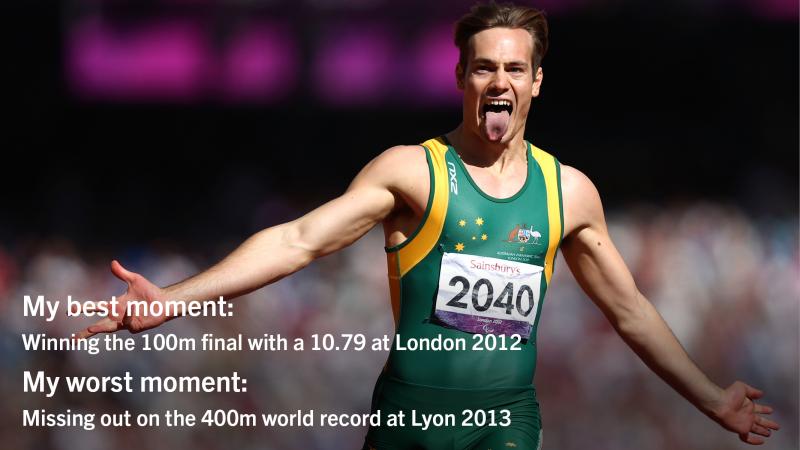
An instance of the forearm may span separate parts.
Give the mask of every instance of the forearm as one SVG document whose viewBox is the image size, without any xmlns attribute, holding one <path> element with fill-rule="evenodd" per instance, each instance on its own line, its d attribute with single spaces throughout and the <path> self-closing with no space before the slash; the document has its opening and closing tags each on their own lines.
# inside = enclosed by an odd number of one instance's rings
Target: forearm
<svg viewBox="0 0 800 450">
<path fill-rule="evenodd" d="M 172 298 L 183 300 L 196 300 L 215 299 L 221 296 L 233 298 L 250 292 L 300 270 L 315 259 L 345 247 L 363 235 L 391 211 L 394 200 L 392 193 L 385 189 L 372 187 L 349 189 L 344 195 L 325 204 L 294 221 L 272 227 L 255 234 L 219 263 L 202 273 L 165 289 L 165 294 Z"/>
<path fill-rule="evenodd" d="M 309 264 L 313 259 L 313 252 L 299 242 L 295 222 L 290 222 L 260 231 L 249 238 L 236 249 L 221 261 L 207 270 L 194 276 L 164 289 L 165 298 L 184 301 L 216 299 L 221 296 L 230 299 L 246 294 L 295 272 Z"/>
<path fill-rule="evenodd" d="M 722 389 L 709 379 L 690 358 L 661 316 L 648 300 L 637 292 L 634 304 L 627 313 L 612 321 L 619 334 L 648 367 L 684 397 L 704 413 L 713 417 L 715 413 L 714 409 L 718 404 Z"/>
<path fill-rule="evenodd" d="M 779 426 L 761 415 L 771 413 L 772 408 L 754 403 L 764 393 L 739 381 L 723 390 L 709 379 L 693 362 L 654 307 L 638 290 L 631 274 L 609 236 L 598 192 L 584 174 L 566 166 L 561 168 L 564 214 L 564 240 L 561 247 L 565 259 L 577 281 L 596 305 L 601 309 L 623 339 L 654 372 L 705 414 L 727 429 L 736 432 L 742 441 L 756 445 L 761 443 Z"/>
</svg>

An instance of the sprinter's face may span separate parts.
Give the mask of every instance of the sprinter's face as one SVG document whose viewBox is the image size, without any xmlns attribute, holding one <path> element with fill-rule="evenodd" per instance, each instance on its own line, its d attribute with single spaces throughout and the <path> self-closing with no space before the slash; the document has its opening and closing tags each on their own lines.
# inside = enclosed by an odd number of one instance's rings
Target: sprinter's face
<svg viewBox="0 0 800 450">
<path fill-rule="evenodd" d="M 497 143 L 508 143 L 515 137 L 523 134 L 532 98 L 538 96 L 542 77 L 541 67 L 534 73 L 532 68 L 533 38 L 525 29 L 491 28 L 475 34 L 470 40 L 470 45 L 465 67 L 456 69 L 460 88 L 464 91 L 463 106 L 464 126 L 490 142 Z"/>
</svg>

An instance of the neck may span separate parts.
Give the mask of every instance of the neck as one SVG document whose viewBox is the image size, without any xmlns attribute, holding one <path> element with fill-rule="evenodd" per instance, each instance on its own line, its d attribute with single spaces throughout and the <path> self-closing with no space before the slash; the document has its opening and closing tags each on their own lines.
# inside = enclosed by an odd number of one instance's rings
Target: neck
<svg viewBox="0 0 800 450">
<path fill-rule="evenodd" d="M 496 166 L 501 172 L 507 164 L 516 160 L 527 161 L 526 154 L 527 148 L 522 133 L 517 133 L 509 142 L 490 142 L 481 136 L 466 130 L 463 123 L 446 135 L 448 140 L 458 152 L 464 162 L 471 165 L 482 167 L 489 167 Z"/>
</svg>

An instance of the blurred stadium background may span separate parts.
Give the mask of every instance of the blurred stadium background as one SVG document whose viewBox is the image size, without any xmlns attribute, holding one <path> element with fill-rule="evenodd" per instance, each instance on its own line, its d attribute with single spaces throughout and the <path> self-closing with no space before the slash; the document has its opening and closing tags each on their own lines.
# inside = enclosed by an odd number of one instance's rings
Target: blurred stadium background
<svg viewBox="0 0 800 450">
<path fill-rule="evenodd" d="M 10 449 L 347 449 L 361 446 L 363 429 L 138 429 L 21 429 L 21 409 L 157 412 L 175 408 L 199 414 L 206 409 L 238 409 L 244 412 L 368 411 L 372 385 L 387 355 L 380 353 L 143 353 L 94 356 L 78 353 L 22 352 L 20 332 L 42 331 L 65 336 L 87 322 L 63 319 L 47 324 L 22 317 L 23 294 L 100 299 L 120 292 L 123 287 L 107 270 L 112 257 L 163 285 L 174 283 L 214 263 L 254 231 L 298 216 L 342 191 L 361 166 L 389 145 L 417 143 L 455 127 L 460 119 L 459 92 L 454 88 L 451 25 L 472 2 L 357 0 L 69 0 L 58 2 L 3 2 L 5 107 L 3 176 L 0 180 L 0 327 L 2 336 L 0 446 Z M 612 234 L 638 281 L 699 365 L 721 385 L 740 378 L 764 389 L 783 427 L 764 449 L 798 449 L 798 296 L 798 2 L 791 0 L 679 0 L 658 3 L 627 0 L 542 0 L 537 5 L 550 13 L 551 38 L 542 96 L 534 102 L 526 137 L 591 176 L 603 195 Z M 746 447 L 679 398 L 635 358 L 578 288 L 560 260 L 541 323 L 539 367 L 536 382 L 543 409 L 546 448 L 565 450 L 726 450 Z M 381 233 L 372 232 L 351 248 L 238 302 L 235 320 L 192 319 L 169 322 L 161 331 L 189 336 L 279 333 L 287 337 L 360 332 L 370 338 L 392 333 Z M 62 392 L 51 399 L 21 392 L 23 370 L 43 370 L 60 375 L 103 374 L 223 375 L 235 370 L 250 380 L 247 395 L 72 395 Z"/>
</svg>

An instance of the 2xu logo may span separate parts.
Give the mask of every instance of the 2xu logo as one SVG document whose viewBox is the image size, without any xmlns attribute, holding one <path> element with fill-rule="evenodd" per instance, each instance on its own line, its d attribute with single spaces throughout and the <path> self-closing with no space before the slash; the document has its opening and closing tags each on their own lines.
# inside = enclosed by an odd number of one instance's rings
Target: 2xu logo
<svg viewBox="0 0 800 450">
<path fill-rule="evenodd" d="M 447 162 L 448 169 L 449 175 L 449 179 L 450 191 L 457 195 L 458 195 L 458 187 L 456 175 L 456 170 L 455 165 L 451 162 Z"/>
</svg>

